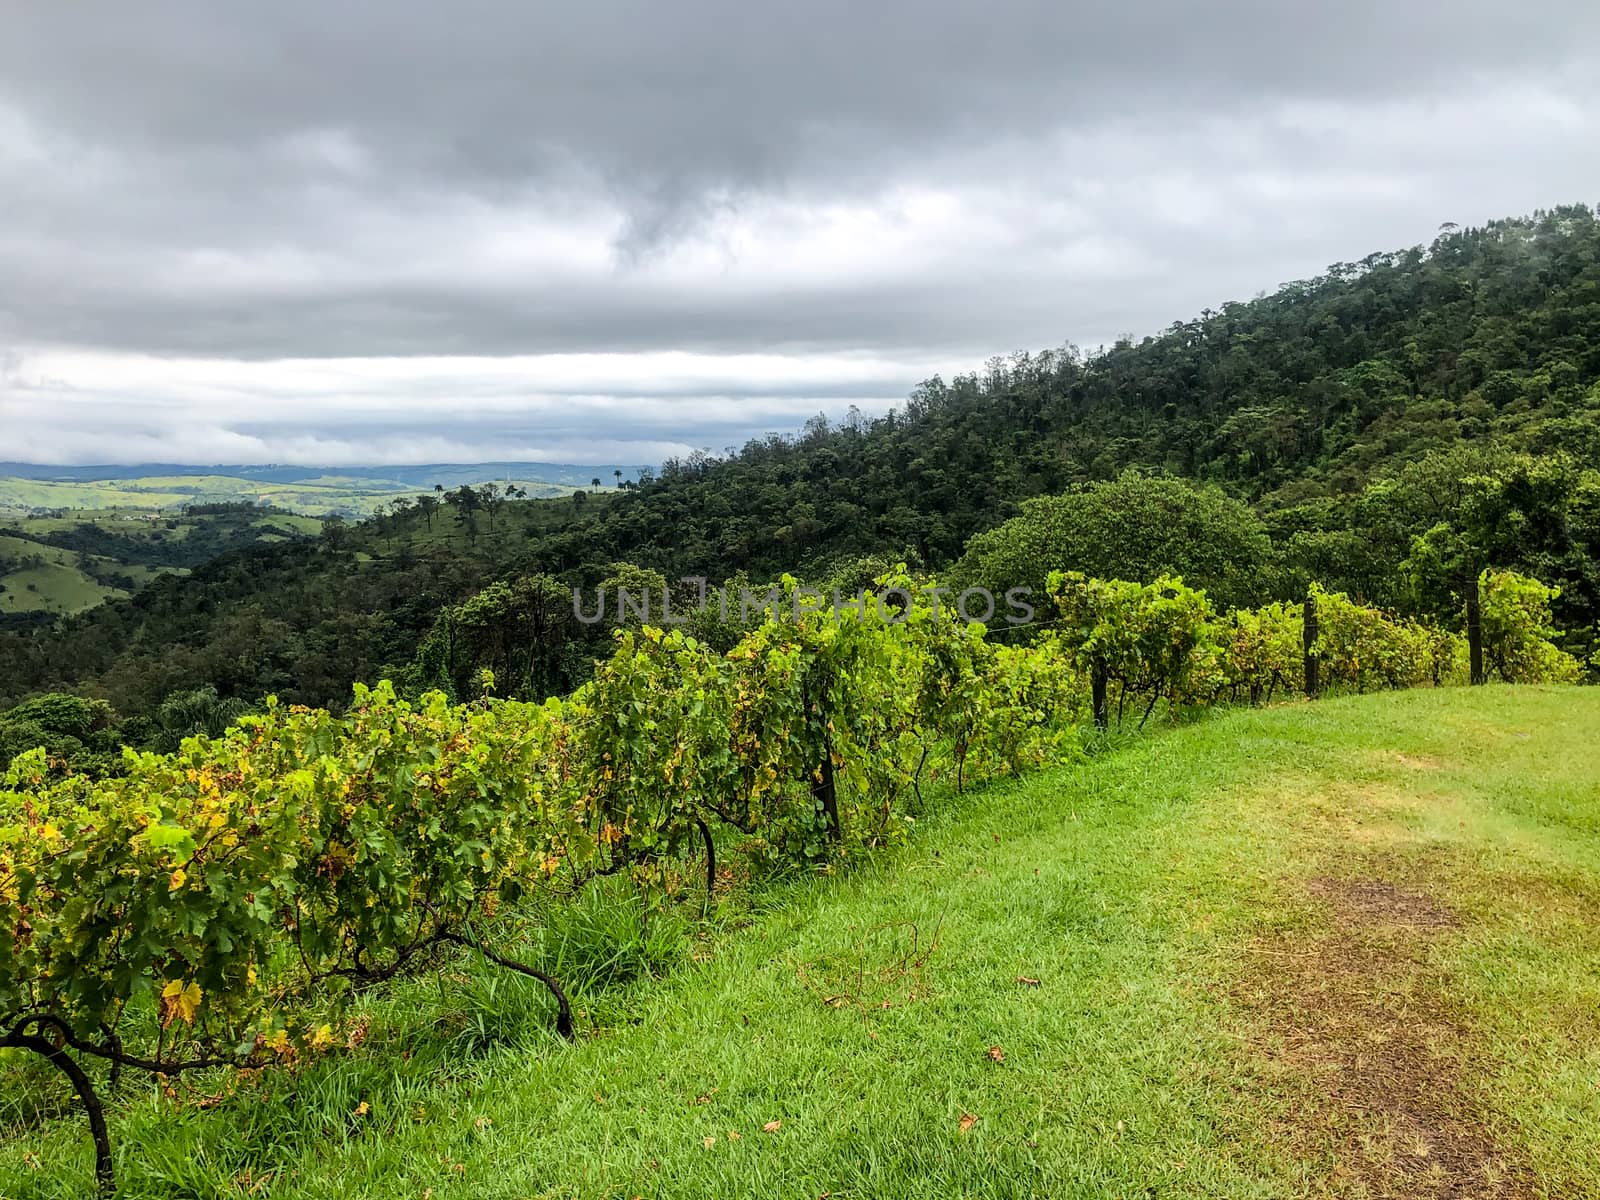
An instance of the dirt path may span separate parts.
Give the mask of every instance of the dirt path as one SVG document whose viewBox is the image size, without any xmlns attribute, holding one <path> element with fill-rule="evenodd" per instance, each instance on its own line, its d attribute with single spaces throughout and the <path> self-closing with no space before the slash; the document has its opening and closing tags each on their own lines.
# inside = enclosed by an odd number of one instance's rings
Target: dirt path
<svg viewBox="0 0 1600 1200">
<path fill-rule="evenodd" d="M 1319 1183 L 1329 1194 L 1366 1197 L 1518 1199 L 1538 1195 L 1526 1171 L 1502 1155 L 1460 1081 L 1460 1064 L 1469 1052 L 1467 1036 L 1443 1004 L 1427 971 L 1427 945 L 1457 928 L 1458 918 L 1427 895 L 1378 878 L 1321 877 L 1305 884 L 1326 918 L 1317 931 L 1254 944 L 1251 975 L 1236 993 L 1252 1020 L 1266 1084 L 1287 1097 L 1294 1116 L 1275 1134 L 1306 1162 L 1318 1164 Z"/>
</svg>

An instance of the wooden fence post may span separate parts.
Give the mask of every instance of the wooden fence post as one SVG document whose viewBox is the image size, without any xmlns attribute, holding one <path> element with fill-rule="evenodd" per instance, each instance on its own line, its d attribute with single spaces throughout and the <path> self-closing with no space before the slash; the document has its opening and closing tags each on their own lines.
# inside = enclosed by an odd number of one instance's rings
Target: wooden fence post
<svg viewBox="0 0 1600 1200">
<path fill-rule="evenodd" d="M 1308 698 L 1316 699 L 1319 693 L 1319 663 L 1313 648 L 1319 636 L 1319 628 L 1315 596 L 1309 593 L 1304 602 L 1303 613 L 1304 689 Z"/>
<path fill-rule="evenodd" d="M 1471 685 L 1483 685 L 1485 681 L 1481 620 L 1481 602 L 1479 576 L 1474 572 L 1466 583 L 1466 625 L 1469 648 L 1470 680 Z"/>
<path fill-rule="evenodd" d="M 1109 720 L 1108 701 L 1108 671 L 1103 664 L 1096 662 L 1091 667 L 1092 708 L 1094 721 L 1097 727 L 1104 729 L 1108 727 Z"/>
<path fill-rule="evenodd" d="M 824 815 L 831 840 L 837 842 L 842 841 L 842 828 L 838 805 L 836 781 L 830 740 L 824 737 L 822 761 L 813 778 L 811 790 L 814 798 Z"/>
</svg>

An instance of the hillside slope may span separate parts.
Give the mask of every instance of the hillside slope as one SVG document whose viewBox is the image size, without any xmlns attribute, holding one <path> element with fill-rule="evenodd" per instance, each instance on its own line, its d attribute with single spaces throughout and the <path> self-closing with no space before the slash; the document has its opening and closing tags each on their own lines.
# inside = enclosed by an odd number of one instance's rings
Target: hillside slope
<svg viewBox="0 0 1600 1200">
<path fill-rule="evenodd" d="M 1579 467 L 1600 465 L 1600 224 L 1591 208 L 1579 206 L 1442 234 L 1430 247 L 1373 255 L 1249 303 L 1229 303 L 1154 336 L 1086 356 L 1072 349 L 994 359 L 981 373 L 923 383 L 900 409 L 874 420 L 812 421 L 798 437 L 771 435 L 724 459 L 674 460 L 636 486 L 558 501 L 517 503 L 481 529 L 448 512 L 383 517 L 324 545 L 254 551 L 93 613 L 58 634 L 0 643 L 13 697 L 53 685 L 89 689 L 132 711 L 173 689 L 210 685 L 251 700 L 286 681 L 308 703 L 340 703 L 351 681 L 409 661 L 440 608 L 496 577 L 538 571 L 566 584 L 595 584 L 620 560 L 676 576 L 772 578 L 785 570 L 820 578 L 863 557 L 939 570 L 956 560 L 970 537 L 1015 514 L 1023 500 L 1109 478 L 1132 466 L 1210 482 L 1258 506 L 1284 553 L 1310 548 L 1292 567 L 1334 586 L 1365 578 L 1397 578 L 1398 555 L 1428 524 L 1390 528 L 1376 556 L 1363 489 L 1430 452 L 1466 447 L 1565 454 Z M 1600 475 L 1583 481 L 1577 542 L 1600 540 Z M 208 665 L 207 646 L 244 640 L 260 664 L 216 668 Z M 1592 558 L 1573 577 L 1600 595 Z"/>
<path fill-rule="evenodd" d="M 1437 449 L 1491 443 L 1539 452 L 1566 451 L 1592 466 L 1600 460 L 1600 222 L 1588 207 L 1578 206 L 1443 234 L 1429 247 L 1373 254 L 1248 303 L 1229 303 L 1153 336 L 1086 356 L 1072 348 L 993 359 L 979 373 L 921 384 L 900 411 L 877 421 L 813 422 L 796 439 L 773 436 L 724 461 L 670 462 L 640 503 L 612 508 L 585 542 L 671 573 L 768 573 L 822 558 L 888 551 L 938 566 L 956 557 L 969 536 L 1011 514 L 1022 499 L 1143 467 L 1216 483 L 1278 515 L 1280 524 L 1336 522 L 1365 483 Z"/>
<path fill-rule="evenodd" d="M 83 553 L 7 533 L 7 527 L 0 523 L 0 614 L 69 614 L 90 608 L 108 599 L 124 597 L 162 572 L 159 568 Z"/>
<path fill-rule="evenodd" d="M 634 909 L 597 909 L 546 949 L 597 981 L 581 1003 L 579 1042 L 570 1048 L 550 1035 L 541 990 L 494 980 L 469 959 L 443 988 L 430 981 L 368 1006 L 360 1048 L 299 1072 L 266 1072 L 228 1095 L 117 1105 L 125 1196 L 216 1195 L 269 1180 L 273 1196 L 424 1195 L 492 1200 L 531 1195 L 990 1197 L 1160 1194 L 1201 1197 L 1600 1195 L 1600 1102 L 1591 1081 L 1600 1046 L 1600 954 L 1591 923 L 1600 898 L 1600 744 L 1583 734 L 1600 722 L 1600 691 L 1501 687 L 1418 691 L 1245 711 L 1151 738 L 1098 761 L 975 794 L 928 821 L 907 850 L 843 878 L 819 878 L 757 896 L 744 920 L 702 927 L 690 961 L 675 961 L 681 928 L 639 926 Z M 0 1193 L 22 1200 L 67 1195 L 89 1176 L 80 1120 L 0 1103 Z"/>
<path fill-rule="evenodd" d="M 125 598 L 164 574 L 177 574 L 227 552 L 252 545 L 277 543 L 311 536 L 321 529 L 321 521 L 247 503 L 199 506 L 162 514 L 122 509 L 55 509 L 44 515 L 0 517 L 0 617 L 20 627 L 88 609 L 113 598 Z"/>
</svg>

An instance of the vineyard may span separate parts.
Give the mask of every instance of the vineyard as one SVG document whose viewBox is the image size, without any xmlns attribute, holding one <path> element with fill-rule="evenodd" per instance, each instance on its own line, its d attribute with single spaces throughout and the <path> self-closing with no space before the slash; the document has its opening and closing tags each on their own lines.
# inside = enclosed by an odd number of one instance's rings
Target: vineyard
<svg viewBox="0 0 1600 1200">
<path fill-rule="evenodd" d="M 173 755 L 128 752 L 124 772 L 105 779 L 63 774 L 38 750 L 15 759 L 0 791 L 0 928 L 0 1047 L 43 1058 L 63 1074 L 89 1115 L 100 1191 L 116 1187 L 104 1093 L 128 1070 L 160 1077 L 293 1066 L 350 1048 L 349 1006 L 376 987 L 432 970 L 467 951 L 547 988 L 561 1036 L 578 1036 L 573 1006 L 550 964 L 517 957 L 532 928 L 604 876 L 627 876 L 652 907 L 714 905 L 729 855 L 749 872 L 830 871 L 898 842 L 944 798 L 981 782 L 1083 757 L 1104 725 L 1132 728 L 1225 704 L 1260 704 L 1297 695 L 1466 684 L 1475 673 L 1513 682 L 1576 682 L 1579 664 L 1551 645 L 1550 588 L 1507 571 L 1483 573 L 1476 654 L 1465 636 L 1392 616 L 1316 588 L 1303 604 L 1217 613 L 1203 593 L 1169 577 L 1146 584 L 1051 575 L 1056 613 L 1030 641 L 1015 643 L 935 607 L 903 573 L 878 581 L 902 606 L 867 599 L 834 612 L 783 602 L 726 654 L 676 631 L 621 632 L 614 656 L 572 697 L 534 704 L 496 699 L 488 676 L 478 701 L 452 705 L 439 692 L 403 699 L 389 683 L 359 689 L 347 714 L 272 705 L 216 738 L 191 738 Z"/>
</svg>

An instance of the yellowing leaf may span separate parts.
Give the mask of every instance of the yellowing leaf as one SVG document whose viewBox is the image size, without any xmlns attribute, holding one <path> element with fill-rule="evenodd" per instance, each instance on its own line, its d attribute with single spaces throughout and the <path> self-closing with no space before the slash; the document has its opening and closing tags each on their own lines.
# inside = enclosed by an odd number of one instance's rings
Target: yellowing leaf
<svg viewBox="0 0 1600 1200">
<path fill-rule="evenodd" d="M 181 981 L 173 980 L 164 985 L 161 994 L 161 1023 L 164 1028 L 174 1020 L 180 1020 L 186 1024 L 193 1024 L 195 1016 L 203 998 L 203 993 L 198 984 L 191 982 L 186 985 Z"/>
</svg>

